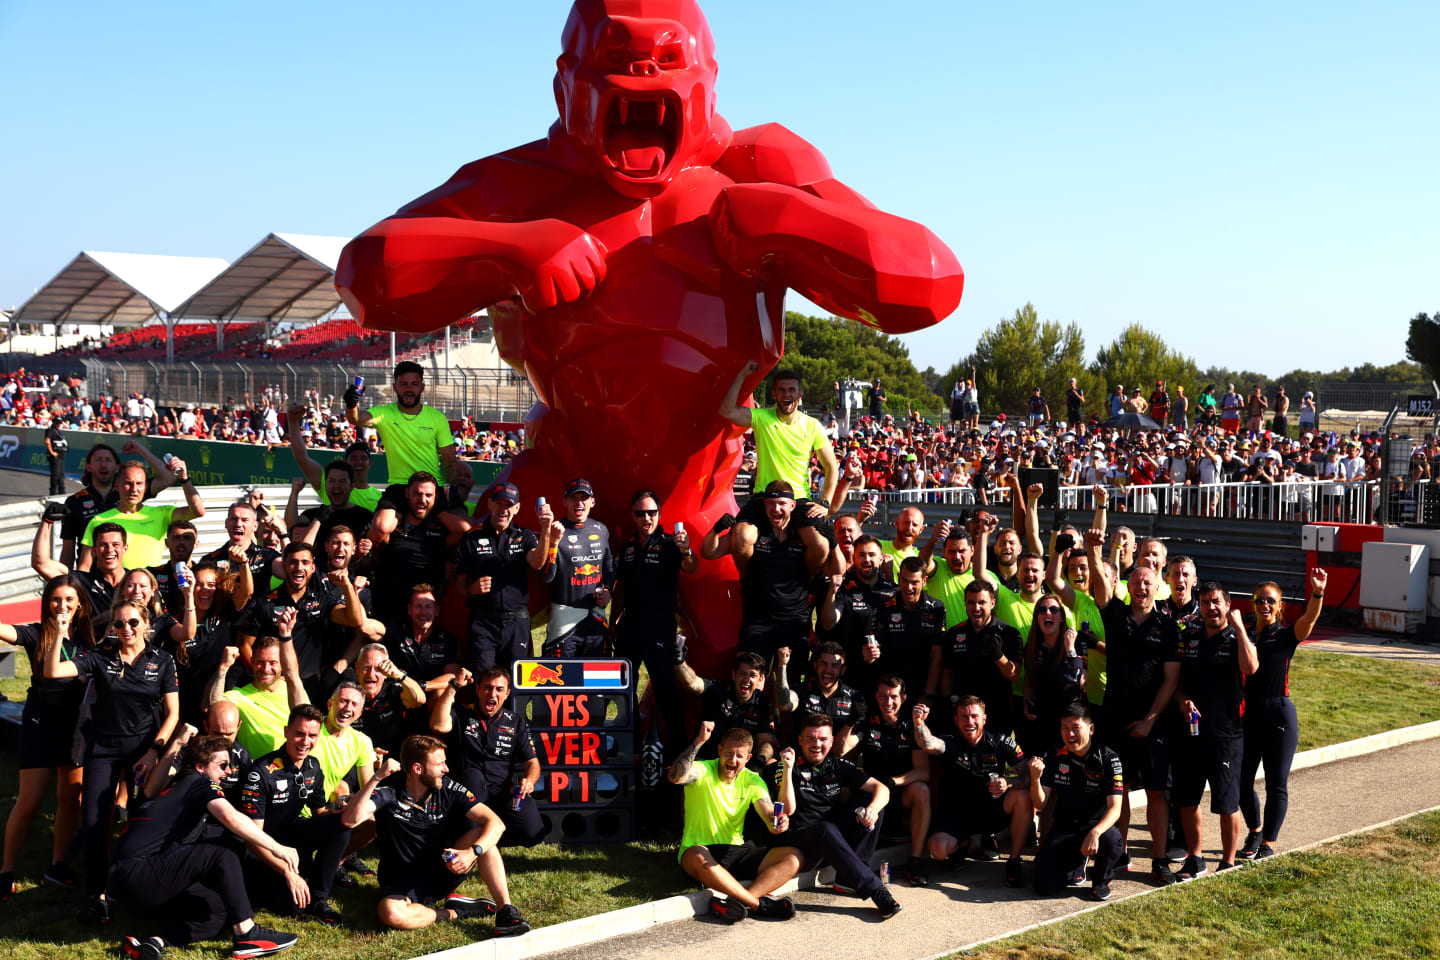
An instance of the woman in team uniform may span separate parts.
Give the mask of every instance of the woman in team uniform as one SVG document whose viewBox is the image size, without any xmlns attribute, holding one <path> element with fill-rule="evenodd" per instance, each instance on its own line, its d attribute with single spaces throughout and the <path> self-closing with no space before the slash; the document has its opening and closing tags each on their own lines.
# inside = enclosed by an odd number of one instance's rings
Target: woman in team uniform
<svg viewBox="0 0 1440 960">
<path fill-rule="evenodd" d="M 13 873 L 31 823 L 36 814 L 53 770 L 58 776 L 56 814 L 52 863 L 44 876 L 52 882 L 70 886 L 76 878 L 63 861 L 79 820 L 83 747 L 80 728 L 86 685 L 79 677 L 45 680 L 43 666 L 48 649 L 58 646 L 60 660 L 70 661 L 94 647 L 89 600 L 79 580 L 67 574 L 47 581 L 41 599 L 42 620 L 38 623 L 15 625 L 0 624 L 0 642 L 24 647 L 30 659 L 32 679 L 22 716 L 24 735 L 20 738 L 18 755 L 19 793 L 6 824 L 3 859 L 0 869 L 0 903 L 14 893 Z"/>
<path fill-rule="evenodd" d="M 1271 856 L 1288 808 L 1288 777 L 1298 742 L 1298 723 L 1295 707 L 1289 696 L 1289 667 L 1297 647 L 1309 637 L 1321 611 L 1328 574 L 1323 568 L 1314 568 L 1309 577 L 1310 594 L 1306 611 L 1293 626 L 1283 623 L 1283 603 L 1279 586 L 1272 582 L 1261 582 L 1254 591 L 1256 644 L 1260 669 L 1246 680 L 1243 725 L 1244 746 L 1241 781 L 1241 810 L 1250 833 L 1237 856 L 1244 859 L 1263 859 Z M 1256 772 L 1263 763 L 1265 774 L 1266 798 L 1262 830 L 1260 801 L 1255 787 Z"/>
</svg>

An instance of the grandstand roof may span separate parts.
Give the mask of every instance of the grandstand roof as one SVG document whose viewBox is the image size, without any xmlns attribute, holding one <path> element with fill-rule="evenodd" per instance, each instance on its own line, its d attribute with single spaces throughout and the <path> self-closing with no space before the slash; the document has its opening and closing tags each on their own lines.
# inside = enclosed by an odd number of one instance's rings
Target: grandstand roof
<svg viewBox="0 0 1440 960">
<path fill-rule="evenodd" d="M 188 320 L 265 321 L 275 319 L 316 319 L 332 312 L 341 302 L 334 285 L 335 270 L 341 250 L 350 238 L 295 234 L 271 233 L 190 296 L 173 311 L 173 316 Z"/>
<path fill-rule="evenodd" d="M 83 251 L 18 309 L 13 319 L 22 323 L 59 322 L 111 323 L 117 326 L 142 324 L 161 311 L 168 312 L 226 268 L 228 262 L 219 258 L 171 256 Z"/>
</svg>

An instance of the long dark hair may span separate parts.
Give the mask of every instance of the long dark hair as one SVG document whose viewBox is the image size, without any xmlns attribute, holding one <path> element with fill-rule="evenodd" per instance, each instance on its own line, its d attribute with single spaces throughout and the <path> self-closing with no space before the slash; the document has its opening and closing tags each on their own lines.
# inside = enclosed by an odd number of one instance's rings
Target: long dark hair
<svg viewBox="0 0 1440 960">
<path fill-rule="evenodd" d="M 1049 667 L 1052 661 L 1059 659 L 1063 654 L 1064 646 L 1063 639 L 1064 631 L 1068 629 L 1065 617 L 1065 607 L 1062 601 L 1052 594 L 1046 594 L 1037 601 L 1026 643 L 1025 656 L 1025 668 L 1027 675 L 1036 668 L 1040 650 L 1043 646 L 1044 636 L 1040 626 L 1038 606 L 1042 603 L 1053 602 L 1059 609 L 1060 621 L 1053 650 L 1046 653 L 1044 666 Z"/>
<path fill-rule="evenodd" d="M 92 446 L 87 452 L 84 462 L 84 467 L 80 481 L 83 487 L 90 487 L 92 480 L 90 469 L 90 461 L 96 451 L 108 451 L 114 458 L 118 467 L 122 462 L 120 455 L 113 447 L 104 443 L 99 443 Z"/>
<path fill-rule="evenodd" d="M 42 591 L 40 629 L 42 650 L 48 650 L 48 645 L 59 641 L 59 626 L 50 607 L 50 601 L 59 588 L 68 587 L 76 591 L 78 599 L 78 606 L 70 627 L 70 641 L 84 650 L 93 649 L 95 645 L 91 620 L 92 609 L 86 589 L 80 580 L 72 574 L 68 573 L 48 579 Z"/>
</svg>

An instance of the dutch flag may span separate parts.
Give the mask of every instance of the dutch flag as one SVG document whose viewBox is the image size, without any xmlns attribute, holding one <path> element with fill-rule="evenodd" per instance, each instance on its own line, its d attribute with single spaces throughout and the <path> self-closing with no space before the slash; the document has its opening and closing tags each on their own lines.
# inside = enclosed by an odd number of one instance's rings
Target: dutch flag
<svg viewBox="0 0 1440 960">
<path fill-rule="evenodd" d="M 587 687 L 605 687 L 622 688 L 624 684 L 623 679 L 623 664 L 617 660 L 606 662 L 584 662 L 583 667 L 583 685 Z"/>
</svg>

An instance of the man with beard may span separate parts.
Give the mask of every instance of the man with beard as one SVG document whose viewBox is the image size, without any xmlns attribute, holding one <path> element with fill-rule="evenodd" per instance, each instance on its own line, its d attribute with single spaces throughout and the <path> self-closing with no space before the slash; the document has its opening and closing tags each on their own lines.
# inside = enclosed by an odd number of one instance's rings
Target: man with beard
<svg viewBox="0 0 1440 960">
<path fill-rule="evenodd" d="M 449 778 L 444 743 L 430 736 L 418 735 L 405 739 L 398 764 L 392 755 L 344 808 L 341 820 L 350 828 L 374 817 L 380 846 L 378 917 L 383 926 L 395 929 L 421 929 L 433 923 L 495 915 L 495 936 L 521 935 L 530 929 L 510 900 L 505 870 L 497 845 L 504 828 L 501 818 L 463 785 Z M 453 892 L 473 868 L 495 899 L 459 896 Z"/>
<path fill-rule="evenodd" d="M 775 667 L 775 695 L 781 722 L 788 731 L 792 715 L 798 714 L 801 718 L 815 714 L 824 714 L 832 719 L 831 728 L 841 756 L 853 749 L 852 728 L 866 716 L 867 710 L 863 694 L 854 687 L 841 682 L 846 670 L 845 650 L 838 644 L 828 640 L 817 645 L 814 652 L 810 677 L 793 690 L 789 686 L 786 677 L 790 654 L 789 649 L 782 649 L 777 655 Z"/>
<path fill-rule="evenodd" d="M 1175 696 L 1182 718 L 1191 723 L 1191 735 L 1178 737 L 1175 759 L 1173 793 L 1181 809 L 1188 854 L 1176 877 L 1182 881 L 1205 875 L 1209 871 L 1202 854 L 1202 818 L 1199 806 L 1208 779 L 1211 790 L 1211 812 L 1220 817 L 1222 854 L 1219 870 L 1233 869 L 1244 826 L 1240 808 L 1240 779 L 1243 757 L 1242 715 L 1245 708 L 1245 680 L 1259 669 L 1258 653 L 1245 628 L 1240 613 L 1231 607 L 1229 593 L 1216 581 L 1203 583 L 1198 590 L 1202 622 L 1183 630 L 1177 641 L 1180 676 Z"/>
<path fill-rule="evenodd" d="M 364 609 L 346 568 L 332 570 L 324 576 L 335 589 L 326 590 L 317 579 L 314 547 L 298 541 L 287 546 L 282 557 L 283 578 L 281 586 L 256 603 L 250 624 L 241 631 L 238 643 L 243 657 L 258 636 L 277 634 L 277 611 L 293 608 L 296 612 L 292 634 L 299 675 L 311 696 L 319 699 L 326 623 L 352 628 L 361 626 L 365 619 Z"/>
<path fill-rule="evenodd" d="M 781 764 L 773 766 L 772 796 L 795 801 L 789 842 L 803 853 L 802 870 L 824 861 L 835 868 L 835 887 L 872 900 L 882 920 L 894 916 L 901 908 L 889 889 L 869 866 L 879 835 L 884 810 L 890 798 L 889 788 L 880 780 L 861 771 L 857 766 L 839 757 L 831 718 L 823 714 L 811 714 L 802 721 L 798 738 L 800 756 L 792 773 Z"/>
<path fill-rule="evenodd" d="M 345 526 L 353 530 L 368 530 L 375 511 L 353 501 L 354 470 L 344 459 L 335 459 L 326 464 L 323 471 L 324 501 L 321 506 L 309 509 L 297 515 L 293 513 L 292 507 L 298 494 L 298 488 L 292 484 L 291 501 L 287 504 L 286 519 L 287 525 L 294 530 L 293 536 L 324 544 L 335 526 Z M 318 524 L 318 530 L 313 537 L 309 535 L 309 526 Z M 303 478 L 296 478 L 295 484 L 303 483 Z"/>
<path fill-rule="evenodd" d="M 631 512 L 636 528 L 635 536 L 622 544 L 617 562 L 612 617 L 618 632 L 617 653 L 637 665 L 644 664 L 651 679 L 671 756 L 685 741 L 683 706 L 671 667 L 674 661 L 677 632 L 676 620 L 680 574 L 694 574 L 700 563 L 690 544 L 688 532 L 679 524 L 673 536 L 664 531 L 659 498 L 650 490 L 640 490 L 631 497 Z"/>
<path fill-rule="evenodd" d="M 945 610 L 945 628 L 948 629 L 963 621 L 968 615 L 965 608 L 964 589 L 975 577 L 973 566 L 975 552 L 971 535 L 964 526 L 951 526 L 948 521 L 941 521 L 936 528 L 926 549 L 920 553 L 927 562 L 925 591 L 930 595 L 941 601 Z M 934 559 L 934 548 L 938 541 L 942 545 L 943 557 L 939 562 Z"/>
<path fill-rule="evenodd" d="M 468 672 L 450 681 L 431 704 L 430 726 L 437 735 L 449 738 L 446 755 L 456 757 L 459 772 L 455 778 L 500 817 L 505 827 L 501 845 L 532 846 L 540 842 L 546 832 L 533 793 L 543 771 L 525 716 L 504 706 L 510 696 L 510 681 L 505 669 L 494 667 L 475 678 L 475 697 L 462 704 L 456 695 L 470 680 Z"/>
<path fill-rule="evenodd" d="M 931 682 L 938 678 L 938 690 L 933 686 L 927 688 L 927 697 L 935 702 L 937 692 L 953 700 L 967 696 L 977 696 L 985 705 L 991 728 L 998 733 L 1008 733 L 1012 729 L 1011 690 L 1013 681 L 1019 676 L 1023 647 L 1023 640 L 1016 628 L 996 618 L 996 587 L 987 580 L 977 579 L 965 588 L 967 619 L 947 630 L 932 654 Z"/>
<path fill-rule="evenodd" d="M 239 648 L 232 646 L 226 647 L 217 668 L 206 689 L 205 701 L 212 707 L 223 699 L 235 704 L 241 716 L 236 739 L 252 756 L 262 756 L 275 750 L 283 741 L 283 729 L 291 708 L 287 681 L 282 670 L 281 640 L 274 636 L 261 636 L 254 641 L 251 650 L 252 683 L 227 691 L 224 685 L 230 669 L 239 659 Z M 279 617 L 287 619 L 295 615 L 281 610 Z"/>
<path fill-rule="evenodd" d="M 193 566 L 191 560 L 198 536 L 197 527 L 188 520 L 171 521 L 164 542 L 167 558 L 164 562 L 147 568 L 156 580 L 157 596 L 166 612 L 176 615 L 184 610 L 184 600 L 175 571 L 176 565 L 182 563 Z"/>
<path fill-rule="evenodd" d="M 428 582 L 412 586 L 405 620 L 386 625 L 384 642 L 396 666 L 420 683 L 429 698 L 448 690 L 450 682 L 461 674 L 457 639 L 436 623 L 438 604 L 435 590 Z"/>
<path fill-rule="evenodd" d="M 423 403 L 424 370 L 417 362 L 401 361 L 392 371 L 396 403 L 371 407 L 363 411 L 359 409 L 360 390 L 352 385 L 344 394 L 346 420 L 359 430 L 367 427 L 375 429 L 385 450 L 389 485 L 380 499 L 396 510 L 404 508 L 406 500 L 405 489 L 415 474 L 424 472 L 432 477 L 446 475 L 441 468 L 450 469 L 456 462 L 454 439 L 448 420 L 440 411 Z"/>
<path fill-rule="evenodd" d="M 407 675 L 390 660 L 387 648 L 381 643 L 371 643 L 361 648 L 355 666 L 355 674 L 365 697 L 362 713 L 355 723 L 356 728 L 370 737 L 375 747 L 393 755 L 399 748 L 404 735 L 406 713 L 424 705 L 427 699 L 424 689 L 414 678 Z"/>
<path fill-rule="evenodd" d="M 244 774 L 240 810 L 269 836 L 301 853 L 298 868 L 257 843 L 249 846 L 253 858 L 246 863 L 247 887 L 259 894 L 261 900 L 285 914 L 300 913 L 328 925 L 339 925 L 342 916 L 328 902 L 329 893 L 350 838 L 350 829 L 325 805 L 329 790 L 318 759 L 311 755 L 324 723 L 324 715 L 311 704 L 300 704 L 290 710 L 283 747 L 256 758 Z M 308 808 L 310 817 L 300 815 Z"/>
<path fill-rule="evenodd" d="M 529 575 L 545 566 L 552 541 L 563 528 L 554 520 L 548 503 L 538 509 L 540 535 L 513 524 L 519 509 L 520 494 L 515 485 L 501 480 L 488 489 L 488 517 L 462 537 L 458 551 L 459 586 L 469 601 L 469 669 L 477 675 L 498 664 L 508 670 L 516 659 L 530 656 Z"/>
<path fill-rule="evenodd" d="M 775 758 L 777 746 L 774 717 L 769 696 L 761 690 L 765 672 L 765 660 L 753 652 L 740 651 L 735 654 L 729 686 L 699 677 L 683 658 L 675 667 L 675 678 L 680 687 L 701 698 L 700 721 L 722 730 L 744 729 L 752 735 L 752 745 L 746 752 L 761 766 L 766 766 Z M 714 759 L 716 746 L 707 739 L 701 748 L 702 759 Z"/>
<path fill-rule="evenodd" d="M 892 540 L 881 544 L 882 549 L 887 561 L 887 574 L 898 583 L 900 562 L 905 558 L 918 555 L 920 551 L 917 540 L 925 525 L 923 512 L 917 507 L 908 506 L 903 508 L 894 520 L 895 534 Z"/>
<path fill-rule="evenodd" d="M 437 509 L 436 500 L 440 486 L 435 476 L 426 472 L 416 472 L 405 488 L 403 516 L 387 530 L 382 520 L 386 512 L 384 508 L 377 512 L 370 531 L 371 551 L 357 566 L 373 574 L 371 581 L 376 616 L 383 622 L 397 620 L 404 616 L 411 589 L 418 583 L 444 583 L 445 567 L 451 535 L 446 520 L 464 524 L 463 519 L 447 516 Z"/>
<path fill-rule="evenodd" d="M 881 676 L 874 687 L 875 709 L 856 729 L 862 771 L 886 784 L 893 794 L 898 790 L 903 808 L 908 812 L 911 854 L 905 868 L 906 879 L 913 887 L 929 884 L 922 860 L 931 821 L 931 793 L 928 783 L 930 772 L 929 755 L 914 744 L 912 716 L 901 715 L 907 688 L 904 678 L 893 674 Z"/>
<path fill-rule="evenodd" d="M 875 641 L 862 655 L 864 667 L 852 681 L 861 689 L 873 689 L 876 677 L 896 674 L 904 679 L 909 689 L 919 691 L 931 689 L 940 677 L 934 653 L 939 648 L 944 634 L 945 608 L 941 601 L 925 593 L 924 559 L 913 555 L 900 562 L 898 591 L 878 609 L 873 626 Z"/>
<path fill-rule="evenodd" d="M 1082 876 L 1087 858 L 1092 858 L 1090 897 L 1103 902 L 1111 898 L 1110 884 L 1124 850 L 1123 837 L 1117 828 L 1126 787 L 1120 756 L 1093 739 L 1095 724 L 1086 705 L 1075 703 L 1063 709 L 1060 722 L 1061 748 L 1043 758 L 1030 758 L 1030 795 L 1033 808 L 1047 812 L 1049 821 L 1035 863 L 1034 890 L 1041 895 L 1053 895 Z"/>
<path fill-rule="evenodd" d="M 895 595 L 896 584 L 885 574 L 890 565 L 885 561 L 880 540 L 865 534 L 855 541 L 853 565 L 843 574 L 832 574 L 825 578 L 826 592 L 818 607 L 818 634 L 841 644 L 845 651 L 847 662 L 854 664 L 862 663 L 869 637 L 875 630 L 876 618 L 880 609 Z"/>
<path fill-rule="evenodd" d="M 576 478 L 567 484 L 564 495 L 565 512 L 559 521 L 562 529 L 554 545 L 553 554 L 541 571 L 541 579 L 552 585 L 546 639 L 547 645 L 555 643 L 597 610 L 602 614 L 610 602 L 615 576 L 615 558 L 610 549 L 608 528 L 589 516 L 595 502 L 594 490 L 587 480 Z"/>
<path fill-rule="evenodd" d="M 1024 882 L 1020 856 L 1029 834 L 1034 812 L 1029 792 L 1011 778 L 1017 778 L 1024 764 L 1024 752 L 1009 735 L 987 729 L 985 703 L 977 696 L 962 696 L 954 705 L 955 733 L 935 736 L 927 726 L 930 707 L 922 702 L 913 707 L 915 744 L 932 757 L 942 757 L 941 805 L 934 818 L 934 832 L 929 839 L 930 858 L 956 865 L 968 851 L 983 860 L 998 860 L 998 846 L 993 834 L 1008 825 L 1010 829 L 1010 856 L 1005 868 L 1006 886 L 1019 887 Z M 982 837 L 978 851 L 971 849 L 971 835 Z"/>
<path fill-rule="evenodd" d="M 716 759 L 697 760 L 698 753 L 707 746 L 716 728 L 712 721 L 703 721 L 698 735 L 669 771 L 670 782 L 684 786 L 684 829 L 677 859 L 686 874 L 727 898 L 712 897 L 708 911 L 731 925 L 754 913 L 758 917 L 785 920 L 796 915 L 793 899 L 770 895 L 799 872 L 802 851 L 790 846 L 764 848 L 743 838 L 747 810 L 753 809 L 773 835 L 783 834 L 789 829 L 790 813 L 777 811 L 761 776 L 748 768 L 753 740 L 748 730 L 729 728 L 715 750 Z M 787 810 L 794 810 L 795 796 L 790 779 L 796 755 L 788 748 L 781 756 L 779 796 Z"/>
</svg>

